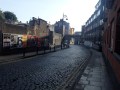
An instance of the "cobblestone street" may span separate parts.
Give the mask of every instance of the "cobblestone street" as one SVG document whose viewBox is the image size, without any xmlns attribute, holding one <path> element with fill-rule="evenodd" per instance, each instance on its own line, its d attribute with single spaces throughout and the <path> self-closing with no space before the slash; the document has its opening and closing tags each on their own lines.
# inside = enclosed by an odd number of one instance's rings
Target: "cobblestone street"
<svg viewBox="0 0 120 90">
<path fill-rule="evenodd" d="M 25 60 L 20 61 L 12 63 L 1 65 L 0 66 L 0 90 L 54 90 L 63 82 L 64 82 L 67 77 L 71 74 L 72 70 L 80 64 L 82 60 L 85 60 L 90 54 L 89 50 L 81 46 L 77 46 L 73 45 L 74 46 L 70 46 L 70 48 L 62 50 L 52 53 L 50 53 L 33 57 L 25 59 Z"/>
</svg>

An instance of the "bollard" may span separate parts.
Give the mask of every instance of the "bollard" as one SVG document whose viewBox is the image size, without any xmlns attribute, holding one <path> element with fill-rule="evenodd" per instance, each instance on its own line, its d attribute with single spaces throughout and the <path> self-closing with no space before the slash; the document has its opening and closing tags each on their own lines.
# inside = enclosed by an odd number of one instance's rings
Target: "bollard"
<svg viewBox="0 0 120 90">
<path fill-rule="evenodd" d="M 45 53 L 45 46 L 44 48 L 44 55 Z"/>
<path fill-rule="evenodd" d="M 51 53 L 51 46 L 49 42 L 49 49 Z"/>
<path fill-rule="evenodd" d="M 55 51 L 55 45 L 54 47 L 54 53 Z"/>
<path fill-rule="evenodd" d="M 37 48 L 36 53 L 38 56 L 38 47 L 35 48 Z"/>
<path fill-rule="evenodd" d="M 23 57 L 25 57 L 25 54 L 26 48 L 23 48 Z"/>
<path fill-rule="evenodd" d="M 50 48 L 50 53 L 51 51 L 51 46 Z"/>
<path fill-rule="evenodd" d="M 68 49 L 70 47 L 68 44 Z"/>
<path fill-rule="evenodd" d="M 61 50 L 62 48 L 62 43 L 61 45 Z"/>
</svg>

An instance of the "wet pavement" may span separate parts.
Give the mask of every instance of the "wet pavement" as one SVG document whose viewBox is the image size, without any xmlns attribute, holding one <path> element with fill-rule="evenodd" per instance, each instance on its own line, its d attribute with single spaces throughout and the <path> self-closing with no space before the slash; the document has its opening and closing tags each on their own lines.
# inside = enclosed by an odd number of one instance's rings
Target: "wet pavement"
<svg viewBox="0 0 120 90">
<path fill-rule="evenodd" d="M 72 70 L 80 64 L 82 60 L 85 60 L 90 54 L 89 50 L 81 46 L 74 46 L 74 45 L 70 47 L 70 48 L 59 51 L 52 53 L 47 54 L 33 57 L 25 59 L 25 60 L 20 61 L 3 65 L 0 65 L 0 90 L 56 90 L 57 87 L 59 87 L 59 85 L 65 81 L 68 76 L 72 73 Z"/>
<path fill-rule="evenodd" d="M 114 90 L 113 87 L 113 85 L 107 72 L 105 62 L 104 64 L 104 60 L 102 54 L 102 53 L 95 50 L 91 50 L 92 52 L 92 56 L 89 63 L 87 67 L 84 71 L 84 72 L 76 85 L 75 84 L 74 90 Z"/>
</svg>

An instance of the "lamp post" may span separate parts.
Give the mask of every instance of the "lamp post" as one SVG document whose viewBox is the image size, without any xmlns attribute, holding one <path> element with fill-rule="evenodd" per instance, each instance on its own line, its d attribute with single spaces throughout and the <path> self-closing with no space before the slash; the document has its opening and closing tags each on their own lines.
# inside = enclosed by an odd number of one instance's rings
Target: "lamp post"
<svg viewBox="0 0 120 90">
<path fill-rule="evenodd" d="M 66 14 L 65 16 L 63 12 L 62 23 L 62 31 L 64 30 L 64 19 L 67 20 L 68 20 L 68 18 Z M 64 32 L 62 32 L 63 35 L 64 37 Z"/>
<path fill-rule="evenodd" d="M 63 12 L 62 23 L 62 34 L 61 47 L 62 50 L 62 46 L 64 37 L 64 19 L 68 20 L 68 18 L 66 14 L 65 16 Z"/>
</svg>

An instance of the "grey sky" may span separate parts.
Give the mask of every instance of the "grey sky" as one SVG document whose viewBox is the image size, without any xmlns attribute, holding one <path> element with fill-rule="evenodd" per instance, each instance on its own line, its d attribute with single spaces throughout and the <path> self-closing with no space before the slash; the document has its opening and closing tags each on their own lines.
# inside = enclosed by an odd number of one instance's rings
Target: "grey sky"
<svg viewBox="0 0 120 90">
<path fill-rule="evenodd" d="M 0 6 L 1 10 L 6 11 L 11 11 L 15 13 L 18 18 L 19 21 L 25 22 L 29 20 L 33 17 L 38 17 L 43 19 L 51 23 L 51 24 L 55 24 L 54 23 L 62 18 L 63 13 L 68 16 L 68 22 L 70 22 L 70 26 L 75 28 L 75 31 L 80 31 L 81 29 L 81 24 L 82 26 L 91 15 L 94 12 L 95 8 L 94 8 L 96 4 L 99 1 L 97 0 L 0 0 Z"/>
</svg>

